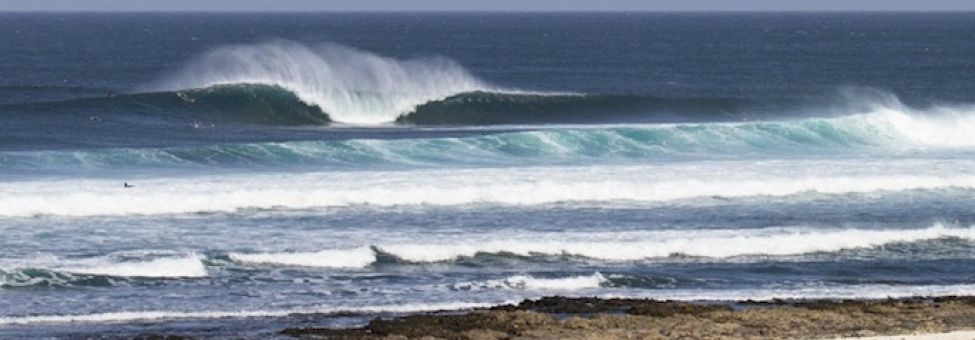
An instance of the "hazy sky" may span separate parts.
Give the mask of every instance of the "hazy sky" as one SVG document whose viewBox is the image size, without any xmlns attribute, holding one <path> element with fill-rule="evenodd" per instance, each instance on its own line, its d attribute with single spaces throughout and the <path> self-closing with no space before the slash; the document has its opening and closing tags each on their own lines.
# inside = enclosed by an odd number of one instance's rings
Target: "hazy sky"
<svg viewBox="0 0 975 340">
<path fill-rule="evenodd" d="M 908 11 L 929 10 L 944 11 L 975 10 L 975 0 L 476 0 L 247 0 L 0 0 L 0 11 L 250 11 L 301 11 L 305 10 L 326 11 L 535 11 L 696 11 L 707 10 L 726 11 L 730 10 L 753 11 L 809 11 L 822 10 L 845 11 L 872 11 L 885 10 Z"/>
</svg>

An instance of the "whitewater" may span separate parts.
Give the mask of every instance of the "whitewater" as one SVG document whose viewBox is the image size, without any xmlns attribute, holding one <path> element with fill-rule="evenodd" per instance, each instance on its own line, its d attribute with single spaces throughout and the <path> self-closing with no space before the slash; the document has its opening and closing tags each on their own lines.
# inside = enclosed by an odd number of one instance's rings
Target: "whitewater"
<svg viewBox="0 0 975 340">
<path fill-rule="evenodd" d="M 17 30 L 47 33 L 0 35 L 4 46 L 21 46 L 0 54 L 0 322 L 0 338 L 186 333 L 261 337 L 267 329 L 306 325 L 351 326 L 382 316 L 487 307 L 547 296 L 636 297 L 698 301 L 972 295 L 975 264 L 975 136 L 975 90 L 962 78 L 972 52 L 962 41 L 975 21 L 920 19 L 928 25 L 893 26 L 826 16 L 783 20 L 758 14 L 748 20 L 670 16 L 556 17 L 576 23 L 495 15 L 445 14 L 434 20 L 398 15 L 285 14 L 256 21 L 250 16 L 114 17 L 89 36 L 115 39 L 62 39 L 88 18 L 64 14 L 67 24 L 10 17 Z"/>
</svg>

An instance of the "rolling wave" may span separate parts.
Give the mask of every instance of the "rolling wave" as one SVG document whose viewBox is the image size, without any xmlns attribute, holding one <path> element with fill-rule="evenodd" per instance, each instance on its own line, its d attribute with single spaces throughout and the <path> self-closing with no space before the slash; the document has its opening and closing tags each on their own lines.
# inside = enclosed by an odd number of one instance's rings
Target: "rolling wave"
<svg viewBox="0 0 975 340">
<path fill-rule="evenodd" d="M 161 148 L 116 148 L 69 151 L 0 151 L 0 169 L 29 171 L 75 169 L 83 169 L 241 167 L 275 165 L 291 165 L 319 169 L 390 165 L 415 167 L 457 165 L 557 164 L 579 162 L 654 159 L 720 158 L 730 155 L 746 156 L 835 154 L 846 152 L 897 151 L 937 148 L 970 148 L 975 146 L 975 138 L 968 132 L 975 129 L 975 116 L 964 110 L 939 109 L 922 115 L 895 108 L 879 107 L 868 113 L 832 118 L 810 118 L 797 120 L 726 123 L 700 123 L 548 128 L 511 132 L 475 131 L 461 132 L 461 136 L 396 139 L 360 139 L 230 144 Z"/>
<path fill-rule="evenodd" d="M 579 232 L 561 233 L 554 239 L 544 232 L 526 232 L 514 234 L 470 234 L 438 238 L 432 241 L 377 239 L 370 245 L 305 252 L 212 252 L 209 258 L 194 254 L 120 261 L 115 255 L 78 260 L 41 258 L 24 260 L 6 260 L 0 272 L 0 288 L 37 287 L 106 287 L 151 284 L 156 280 L 192 279 L 223 275 L 251 275 L 254 271 L 224 271 L 223 266 L 275 270 L 279 267 L 321 268 L 339 272 L 371 270 L 376 266 L 410 266 L 428 264 L 454 264 L 464 266 L 498 266 L 500 258 L 550 264 L 554 262 L 617 263 L 638 261 L 697 262 L 701 261 L 744 263 L 774 261 L 820 261 L 829 256 L 849 257 L 928 256 L 957 256 L 933 250 L 957 249 L 961 246 L 967 255 L 975 239 L 975 227 L 952 227 L 936 224 L 928 228 L 860 229 L 830 229 L 799 227 L 778 227 L 754 229 L 653 230 L 649 231 Z M 554 277 L 550 276 L 514 275 L 498 280 L 450 283 L 450 289 L 481 289 L 574 290 L 596 288 L 606 285 L 621 286 L 645 284 L 629 278 L 597 273 L 590 275 Z"/>
<path fill-rule="evenodd" d="M 675 230 L 607 233 L 570 233 L 560 235 L 560 240 L 540 241 L 549 238 L 539 235 L 514 238 L 492 235 L 480 237 L 475 235 L 466 240 L 453 240 L 449 243 L 412 243 L 404 242 L 378 243 L 369 247 L 335 249 L 313 252 L 231 254 L 231 259 L 243 263 L 331 268 L 364 268 L 382 260 L 381 255 L 409 263 L 430 263 L 454 261 L 490 254 L 527 257 L 542 256 L 571 256 L 604 261 L 634 261 L 675 256 L 726 259 L 747 256 L 779 257 L 857 249 L 868 249 L 895 244 L 954 238 L 970 241 L 975 240 L 975 228 L 955 228 L 938 224 L 928 228 L 910 229 L 832 229 L 776 228 L 736 230 Z M 511 278 L 503 285 L 542 288 L 593 287 L 607 280 L 600 275 L 551 280 L 519 276 Z"/>
</svg>

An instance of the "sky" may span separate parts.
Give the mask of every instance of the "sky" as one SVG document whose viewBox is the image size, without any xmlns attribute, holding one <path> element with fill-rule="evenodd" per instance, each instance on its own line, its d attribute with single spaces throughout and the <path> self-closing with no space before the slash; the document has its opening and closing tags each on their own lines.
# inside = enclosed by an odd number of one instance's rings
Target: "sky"
<svg viewBox="0 0 975 340">
<path fill-rule="evenodd" d="M 975 0 L 476 0 L 226 0 L 0 0 L 0 12 L 7 11 L 975 11 Z"/>
</svg>

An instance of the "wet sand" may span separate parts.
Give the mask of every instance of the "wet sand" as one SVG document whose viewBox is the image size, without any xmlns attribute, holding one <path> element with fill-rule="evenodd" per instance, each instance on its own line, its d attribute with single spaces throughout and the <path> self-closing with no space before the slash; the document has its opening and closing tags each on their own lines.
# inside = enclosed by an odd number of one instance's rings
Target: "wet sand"
<svg viewBox="0 0 975 340">
<path fill-rule="evenodd" d="M 345 329 L 310 328 L 292 328 L 281 331 L 282 335 L 314 339 L 398 339 L 427 337 L 453 339 L 677 339 L 827 339 L 897 335 L 891 339 L 912 339 L 911 334 L 929 334 L 927 338 L 972 338 L 972 333 L 933 334 L 954 331 L 975 329 L 975 297 L 912 298 L 877 300 L 747 301 L 729 303 L 697 303 L 635 299 L 610 299 L 550 297 L 518 304 L 470 311 L 466 313 L 432 313 L 387 319 L 376 319 L 361 328 Z"/>
</svg>

